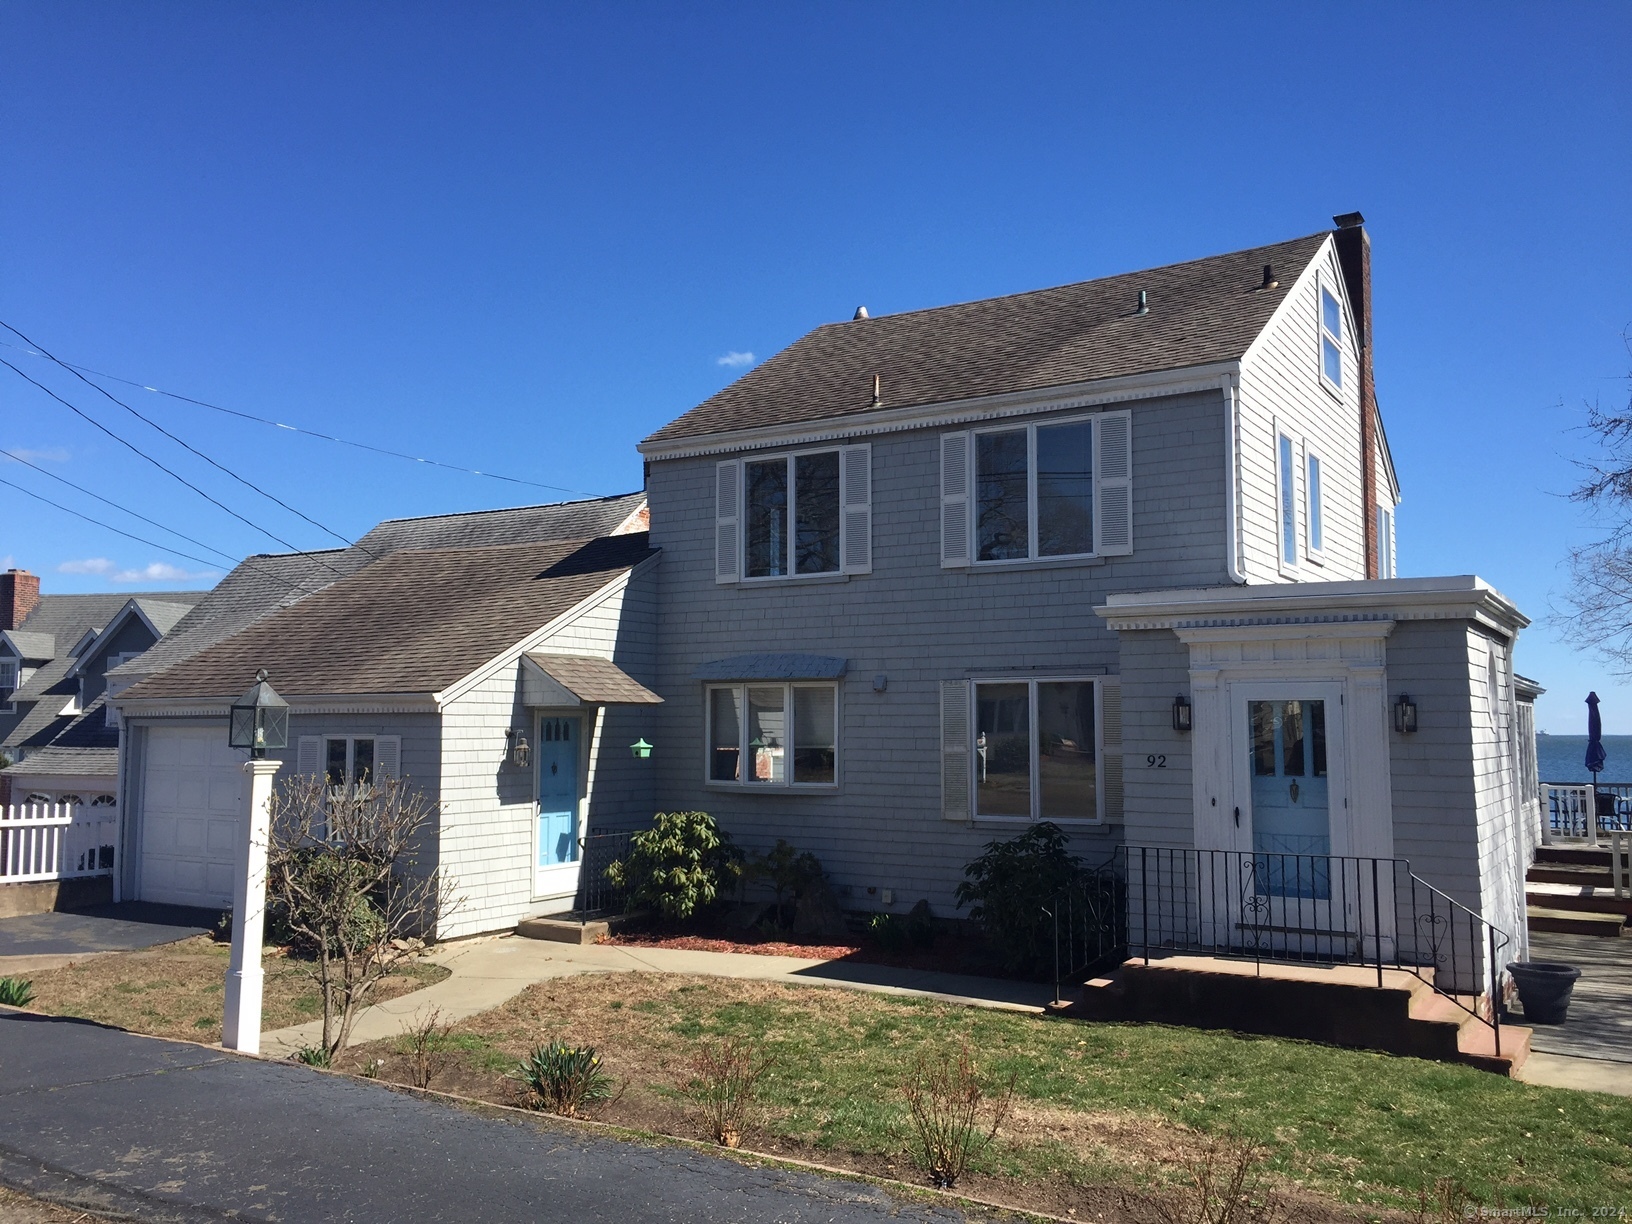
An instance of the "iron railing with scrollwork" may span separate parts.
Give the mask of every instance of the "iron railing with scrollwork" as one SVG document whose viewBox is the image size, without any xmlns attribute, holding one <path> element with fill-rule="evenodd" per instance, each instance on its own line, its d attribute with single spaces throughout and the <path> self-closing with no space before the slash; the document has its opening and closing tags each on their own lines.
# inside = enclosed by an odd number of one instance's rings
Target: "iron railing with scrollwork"
<svg viewBox="0 0 1632 1224">
<path fill-rule="evenodd" d="M 1042 908 L 1055 925 L 1056 997 L 1065 984 L 1082 980 L 1094 968 L 1130 957 L 1195 954 L 1266 961 L 1374 967 L 1380 986 L 1385 968 L 1409 972 L 1494 1031 L 1496 1052 L 1500 1052 L 1500 1006 L 1505 978 L 1500 953 L 1512 943 L 1511 935 L 1412 872 L 1408 860 L 1349 856 L 1123 846 Z"/>
</svg>

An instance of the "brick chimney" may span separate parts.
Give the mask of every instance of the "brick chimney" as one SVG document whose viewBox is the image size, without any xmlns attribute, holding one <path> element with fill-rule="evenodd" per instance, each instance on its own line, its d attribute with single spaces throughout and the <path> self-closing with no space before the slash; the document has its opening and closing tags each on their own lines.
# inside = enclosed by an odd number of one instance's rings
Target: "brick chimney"
<svg viewBox="0 0 1632 1224">
<path fill-rule="evenodd" d="M 1376 476 L 1378 457 L 1378 417 L 1373 368 L 1371 269 L 1369 237 L 1364 228 L 1364 218 L 1358 211 L 1334 216 L 1336 250 L 1348 297 L 1356 320 L 1360 383 L 1360 425 L 1362 468 L 1363 535 L 1367 579 L 1379 577 L 1377 547 L 1377 499 Z"/>
<path fill-rule="evenodd" d="M 0 575 L 0 631 L 17 629 L 40 602 L 40 578 L 25 570 L 11 569 Z"/>
</svg>

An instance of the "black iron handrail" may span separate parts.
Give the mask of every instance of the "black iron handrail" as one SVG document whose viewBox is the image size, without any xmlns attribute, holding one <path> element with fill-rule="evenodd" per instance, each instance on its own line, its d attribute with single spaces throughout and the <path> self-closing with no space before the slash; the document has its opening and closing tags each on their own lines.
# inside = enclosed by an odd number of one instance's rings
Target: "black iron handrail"
<svg viewBox="0 0 1632 1224">
<path fill-rule="evenodd" d="M 624 891 L 607 878 L 606 869 L 615 861 L 627 858 L 631 840 L 636 828 L 591 832 L 579 839 L 580 857 L 577 891 L 574 902 L 573 913 L 584 918 L 622 912 L 625 900 Z"/>
<path fill-rule="evenodd" d="M 1040 907 L 1055 929 L 1055 999 L 1066 983 L 1080 981 L 1095 968 L 1135 956 L 1187 953 L 1275 962 L 1373 967 L 1380 987 L 1385 968 L 1411 972 L 1441 996 L 1491 1028 L 1498 1055 L 1504 978 L 1499 954 L 1512 943 L 1511 935 L 1412 872 L 1408 860 L 1357 856 L 1124 846 Z"/>
</svg>

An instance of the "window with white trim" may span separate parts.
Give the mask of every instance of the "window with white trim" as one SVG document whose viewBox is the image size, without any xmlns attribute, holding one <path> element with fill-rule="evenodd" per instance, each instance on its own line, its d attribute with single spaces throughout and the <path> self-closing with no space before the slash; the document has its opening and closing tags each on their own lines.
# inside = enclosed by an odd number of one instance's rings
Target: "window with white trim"
<svg viewBox="0 0 1632 1224">
<path fill-rule="evenodd" d="M 708 731 L 705 777 L 710 784 L 739 785 L 748 788 L 793 788 L 837 785 L 838 686 L 830 682 L 748 682 L 708 687 L 706 694 Z"/>
<path fill-rule="evenodd" d="M 1063 821 L 1100 820 L 1104 816 L 1100 770 L 1103 743 L 1100 713 L 1102 681 L 1095 679 L 1047 679 L 975 680 L 972 757 L 974 780 L 974 815 L 978 818 Z"/>
<path fill-rule="evenodd" d="M 335 735 L 299 736 L 296 746 L 296 772 L 306 775 L 322 775 L 331 787 L 398 777 L 400 773 L 401 737 L 396 735 Z"/>
<path fill-rule="evenodd" d="M 1392 578 L 1396 576 L 1395 565 L 1394 516 L 1392 508 L 1379 506 L 1376 543 L 1377 553 L 1377 573 L 1379 578 Z"/>
<path fill-rule="evenodd" d="M 1308 448 L 1305 458 L 1305 507 L 1307 530 L 1307 547 L 1311 558 L 1318 561 L 1322 557 L 1324 548 L 1323 497 L 1324 466 L 1320 454 L 1312 448 Z"/>
<path fill-rule="evenodd" d="M 1296 446 L 1291 436 L 1284 432 L 1277 432 L 1277 458 L 1279 543 L 1282 568 L 1295 567 L 1298 561 L 1298 515 Z"/>
<path fill-rule="evenodd" d="M 942 564 L 947 567 L 1130 554 L 1132 550 L 1131 415 L 1121 411 L 942 434 Z"/>
<path fill-rule="evenodd" d="M 14 708 L 12 694 L 19 686 L 18 681 L 19 663 L 14 659 L 0 658 L 0 711 L 11 712 Z"/>
<path fill-rule="evenodd" d="M 721 462 L 716 467 L 716 580 L 722 582 L 777 579 L 870 572 L 871 566 L 871 446 L 864 444 Z"/>
<path fill-rule="evenodd" d="M 1322 282 L 1319 289 L 1320 305 L 1320 357 L 1322 378 L 1333 390 L 1340 390 L 1342 385 L 1342 353 L 1343 315 L 1341 302 L 1328 285 Z"/>
</svg>

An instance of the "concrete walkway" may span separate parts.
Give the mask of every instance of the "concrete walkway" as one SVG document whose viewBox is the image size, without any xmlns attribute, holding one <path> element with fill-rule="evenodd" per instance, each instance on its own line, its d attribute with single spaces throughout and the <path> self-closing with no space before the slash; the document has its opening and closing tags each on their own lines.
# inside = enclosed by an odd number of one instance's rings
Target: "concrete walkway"
<svg viewBox="0 0 1632 1224">
<path fill-rule="evenodd" d="M 479 1221 L 485 1224 L 885 1224 L 957 1224 L 967 1218 L 953 1203 L 908 1203 L 868 1184 L 804 1172 L 749 1166 L 691 1149 L 611 1140 L 541 1118 L 483 1115 L 354 1079 L 225 1054 L 202 1046 L 144 1038 L 90 1023 L 0 1010 L 0 1182 L 39 1198 L 112 1217 L 150 1222 L 249 1220 L 348 1221 L 354 1224 Z"/>
<path fill-rule="evenodd" d="M 798 984 L 835 986 L 904 996 L 934 998 L 962 1004 L 1040 1013 L 1053 996 L 1052 986 L 866 964 L 750 954 L 602 945 L 579 946 L 503 935 L 446 945 L 426 958 L 449 969 L 452 976 L 424 989 L 365 1009 L 357 1019 L 351 1037 L 352 1045 L 397 1036 L 416 1018 L 436 1008 L 444 1021 L 455 1021 L 500 1005 L 534 983 L 584 974 L 626 972 L 686 974 Z M 321 1021 L 262 1034 L 263 1055 L 279 1058 L 320 1040 Z"/>
</svg>

